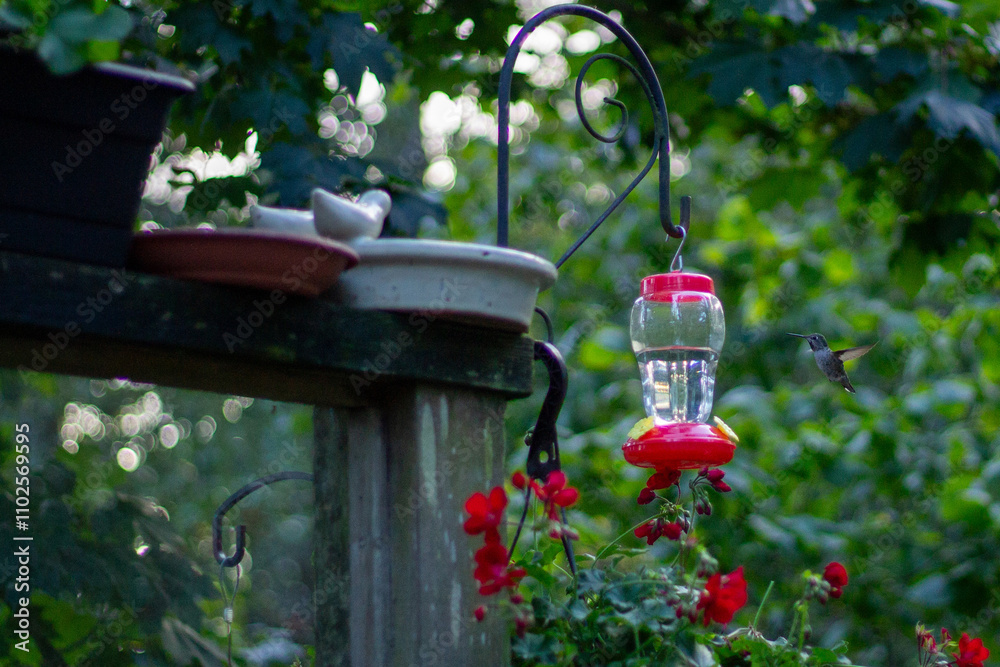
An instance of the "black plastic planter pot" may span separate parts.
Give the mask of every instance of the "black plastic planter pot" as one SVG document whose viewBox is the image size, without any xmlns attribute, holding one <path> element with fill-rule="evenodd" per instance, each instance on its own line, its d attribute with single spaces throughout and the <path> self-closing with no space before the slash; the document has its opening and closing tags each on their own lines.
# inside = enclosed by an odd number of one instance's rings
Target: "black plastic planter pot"
<svg viewBox="0 0 1000 667">
<path fill-rule="evenodd" d="M 54 76 L 33 55 L 0 50 L 0 249 L 16 251 L 115 267 L 124 267 L 152 152 L 160 140 L 171 103 L 181 94 L 195 90 L 193 84 L 181 78 L 118 64 L 101 64 L 67 76 Z"/>
</svg>

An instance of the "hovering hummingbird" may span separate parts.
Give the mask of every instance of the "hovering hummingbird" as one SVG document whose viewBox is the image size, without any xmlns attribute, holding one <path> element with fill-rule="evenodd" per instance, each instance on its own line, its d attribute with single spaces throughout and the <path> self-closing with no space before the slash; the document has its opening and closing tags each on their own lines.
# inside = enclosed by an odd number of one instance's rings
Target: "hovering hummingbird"
<svg viewBox="0 0 1000 667">
<path fill-rule="evenodd" d="M 831 350 L 825 338 L 820 333 L 805 335 L 790 333 L 788 335 L 799 337 L 807 340 L 813 353 L 818 366 L 831 382 L 837 382 L 843 385 L 847 392 L 856 393 L 852 385 L 845 370 L 843 362 L 861 357 L 873 348 L 877 343 L 835 351 Z"/>
</svg>

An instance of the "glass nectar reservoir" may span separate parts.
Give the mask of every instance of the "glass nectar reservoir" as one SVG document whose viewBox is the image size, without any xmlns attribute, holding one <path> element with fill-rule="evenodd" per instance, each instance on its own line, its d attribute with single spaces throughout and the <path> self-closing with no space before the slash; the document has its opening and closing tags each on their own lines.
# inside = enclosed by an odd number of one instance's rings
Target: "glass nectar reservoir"
<svg viewBox="0 0 1000 667">
<path fill-rule="evenodd" d="M 699 468 L 705 465 L 719 465 L 731 460 L 735 447 L 724 433 L 708 423 L 712 411 L 716 369 L 725 338 L 725 321 L 721 302 L 715 297 L 713 281 L 708 276 L 677 271 L 648 276 L 641 281 L 641 294 L 632 307 L 630 333 L 641 376 L 645 411 L 651 419 L 648 430 L 627 442 L 624 449 L 626 459 L 639 466 L 661 469 Z"/>
</svg>

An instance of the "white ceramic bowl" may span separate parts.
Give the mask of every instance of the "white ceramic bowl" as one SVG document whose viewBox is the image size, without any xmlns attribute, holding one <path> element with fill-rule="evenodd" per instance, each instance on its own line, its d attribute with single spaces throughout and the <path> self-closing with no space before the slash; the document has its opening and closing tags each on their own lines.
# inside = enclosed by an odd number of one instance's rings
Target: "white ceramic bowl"
<svg viewBox="0 0 1000 667">
<path fill-rule="evenodd" d="M 412 239 L 378 239 L 352 244 L 360 257 L 359 265 L 342 275 L 330 294 L 345 305 L 355 308 L 411 312 L 416 326 L 419 318 L 426 322 L 438 317 L 518 331 L 528 331 L 538 293 L 554 284 L 558 273 L 553 264 L 534 255 L 517 250 L 478 244 Z"/>
</svg>

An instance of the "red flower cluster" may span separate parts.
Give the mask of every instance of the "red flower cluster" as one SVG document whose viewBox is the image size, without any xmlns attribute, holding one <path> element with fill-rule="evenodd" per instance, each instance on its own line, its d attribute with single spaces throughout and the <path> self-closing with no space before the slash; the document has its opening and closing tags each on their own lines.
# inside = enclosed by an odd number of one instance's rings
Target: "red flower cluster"
<svg viewBox="0 0 1000 667">
<path fill-rule="evenodd" d="M 656 490 L 669 488 L 679 481 L 681 474 L 679 470 L 664 469 L 656 472 L 647 480 L 646 486 L 640 493 L 637 500 L 638 504 L 643 505 L 648 504 L 656 498 Z"/>
<path fill-rule="evenodd" d="M 708 579 L 706 586 L 697 605 L 697 610 L 704 610 L 703 624 L 707 627 L 711 621 L 716 621 L 724 624 L 730 622 L 735 612 L 744 606 L 747 600 L 747 588 L 742 566 L 728 575 L 717 573 Z"/>
<path fill-rule="evenodd" d="M 937 643 L 934 638 L 933 633 L 926 631 L 922 625 L 918 625 L 917 631 L 918 641 L 918 646 L 919 650 L 932 654 L 938 653 L 938 648 Z M 942 644 L 946 644 L 951 641 L 950 632 L 945 628 L 941 629 Z"/>
<path fill-rule="evenodd" d="M 671 540 L 678 540 L 683 532 L 683 526 L 677 522 L 667 522 L 660 518 L 655 518 L 635 529 L 634 533 L 637 538 L 645 538 L 648 545 L 653 545 L 658 538 L 662 537 L 666 537 Z"/>
<path fill-rule="evenodd" d="M 538 484 L 536 480 L 527 478 L 524 474 L 517 470 L 512 477 L 512 484 L 519 489 L 525 489 L 529 484 L 536 495 L 544 504 L 545 512 L 548 518 L 553 521 L 560 521 L 557 511 L 557 507 L 565 508 L 574 504 L 579 499 L 579 493 L 577 489 L 566 486 L 567 480 L 566 475 L 561 471 L 557 470 L 550 473 L 544 486 Z"/>
<path fill-rule="evenodd" d="M 712 469 L 706 468 L 701 469 L 700 474 L 703 475 L 716 491 L 721 492 L 728 492 L 733 489 L 726 483 L 723 480 L 725 472 L 718 468 Z"/>
<path fill-rule="evenodd" d="M 475 553 L 475 559 L 477 566 L 474 572 L 474 576 L 480 583 L 479 593 L 485 596 L 492 595 L 505 588 L 515 589 L 518 585 L 520 579 L 526 575 L 526 571 L 522 568 L 510 569 L 509 564 L 509 555 L 507 550 L 501 543 L 488 543 Z"/>
<path fill-rule="evenodd" d="M 985 660 L 990 656 L 990 651 L 984 647 L 981 638 L 970 638 L 967 633 L 962 633 L 957 645 L 958 653 L 951 653 L 955 660 L 947 663 L 953 667 L 983 667 Z M 918 649 L 921 655 L 921 664 L 925 663 L 924 654 L 931 656 L 937 656 L 943 653 L 948 647 L 954 647 L 954 643 L 950 634 L 946 628 L 941 629 L 941 641 L 940 646 L 935 640 L 933 634 L 925 629 L 923 625 L 917 625 Z M 939 664 L 940 660 L 934 663 Z"/>
<path fill-rule="evenodd" d="M 479 491 L 475 493 L 466 500 L 465 508 L 469 516 L 463 527 L 467 534 L 474 535 L 485 533 L 485 545 L 475 553 L 475 559 L 477 566 L 473 575 L 480 584 L 479 592 L 483 595 L 491 595 L 505 588 L 516 588 L 519 580 L 527 573 L 522 569 L 509 569 L 509 554 L 506 548 L 500 544 L 499 526 L 503 519 L 504 510 L 508 503 L 508 499 L 502 487 L 495 487 L 488 497 Z M 478 610 L 475 615 L 480 615 Z"/>
<path fill-rule="evenodd" d="M 990 654 L 989 650 L 984 647 L 981 638 L 970 639 L 967 633 L 963 633 L 959 640 L 958 653 L 953 653 L 955 660 L 955 667 L 983 667 L 983 661 L 987 659 Z"/>
<path fill-rule="evenodd" d="M 681 474 L 681 470 L 666 469 L 662 469 L 651 475 L 646 484 L 647 488 L 654 490 L 665 489 L 675 484 L 680 480 Z"/>
<path fill-rule="evenodd" d="M 838 562 L 831 562 L 824 568 L 823 579 L 831 586 L 830 596 L 834 598 L 840 598 L 844 588 L 848 583 L 848 574 L 845 567 Z"/>
<path fill-rule="evenodd" d="M 503 519 L 503 512 L 508 503 L 506 493 L 502 487 L 495 487 L 488 498 L 482 492 L 477 492 L 468 498 L 465 504 L 465 510 L 470 515 L 463 527 L 467 534 L 474 535 L 485 532 L 485 539 L 487 543 L 498 543 L 500 540 L 498 528 Z"/>
</svg>

